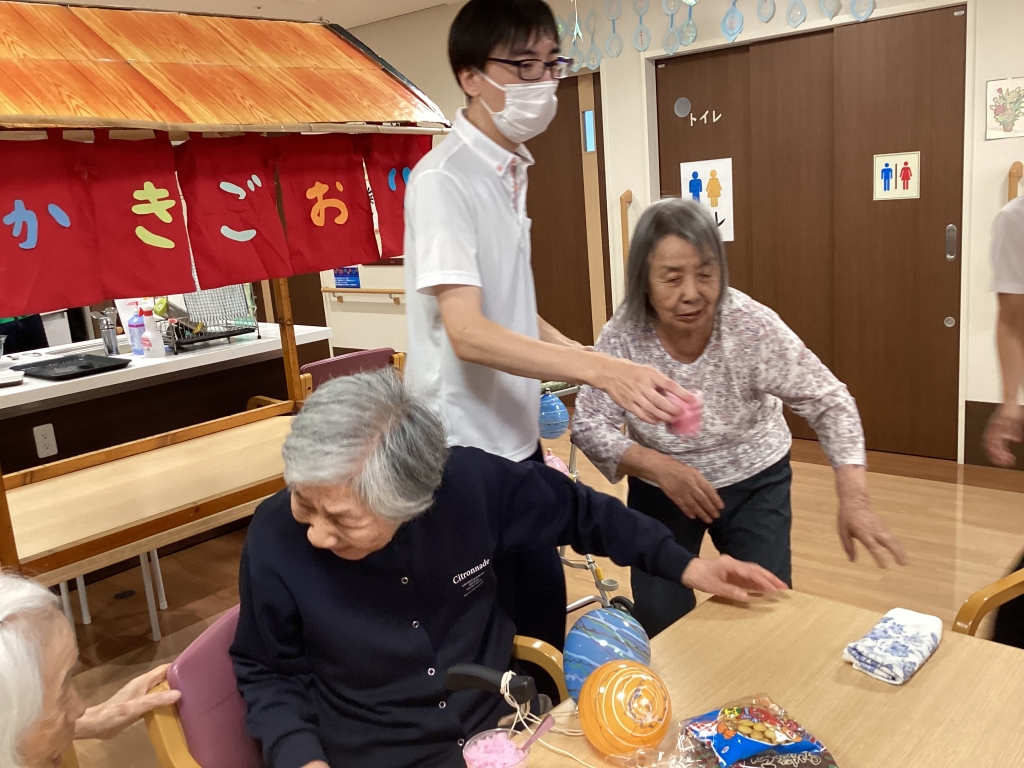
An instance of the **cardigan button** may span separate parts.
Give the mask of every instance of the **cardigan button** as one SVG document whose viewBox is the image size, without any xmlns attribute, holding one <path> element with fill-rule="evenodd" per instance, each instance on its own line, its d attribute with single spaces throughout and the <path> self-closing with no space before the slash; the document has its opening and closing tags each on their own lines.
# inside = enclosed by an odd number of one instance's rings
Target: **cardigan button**
<svg viewBox="0 0 1024 768">
<path fill-rule="evenodd" d="M 407 577 L 403 577 L 401 578 L 401 582 L 403 585 L 407 585 L 409 582 L 409 578 Z"/>
<path fill-rule="evenodd" d="M 446 707 L 446 703 L 445 701 L 441 701 L 439 704 L 439 708 L 441 709 L 445 709 Z"/>
</svg>

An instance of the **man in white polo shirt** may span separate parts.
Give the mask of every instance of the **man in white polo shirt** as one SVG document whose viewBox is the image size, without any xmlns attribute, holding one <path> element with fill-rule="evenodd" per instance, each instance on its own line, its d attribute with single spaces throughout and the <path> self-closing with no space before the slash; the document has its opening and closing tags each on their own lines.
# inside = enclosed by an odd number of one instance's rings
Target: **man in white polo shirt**
<svg viewBox="0 0 1024 768">
<path fill-rule="evenodd" d="M 406 196 L 405 264 L 407 287 L 408 358 L 406 372 L 409 384 L 435 402 L 447 424 L 451 444 L 473 446 L 515 461 L 541 458 L 539 450 L 539 379 L 587 383 L 605 391 L 619 404 L 649 423 L 671 420 L 677 411 L 665 397 L 666 391 L 687 400 L 692 397 L 659 371 L 586 350 L 538 317 L 531 264 L 530 220 L 526 212 L 527 170 L 534 160 L 522 143 L 544 132 L 555 115 L 557 80 L 567 75 L 569 61 L 560 56 L 554 17 L 543 0 L 470 0 L 454 20 L 449 36 L 449 59 L 469 105 L 456 118 L 453 132 L 416 166 Z M 558 555 L 552 550 L 519 555 L 515 562 L 496 564 L 500 601 L 511 614 L 521 634 L 535 636 L 561 647 L 564 634 L 565 587 Z"/>
<path fill-rule="evenodd" d="M 992 230 L 991 262 L 993 277 L 991 288 L 998 296 L 998 315 L 996 335 L 1003 387 L 1002 404 L 992 417 L 985 434 L 985 447 L 991 461 L 998 466 L 1012 467 L 1017 461 L 1010 449 L 1010 443 L 1021 443 L 1024 430 L 1024 411 L 1020 404 L 1020 392 L 1024 379 L 1024 197 L 1018 197 L 1008 203 L 996 217 Z M 1024 597 L 1006 603 L 997 614 L 992 638 L 998 642 L 1024 648 Z M 1013 570 L 1024 567 L 1023 558 Z"/>
</svg>

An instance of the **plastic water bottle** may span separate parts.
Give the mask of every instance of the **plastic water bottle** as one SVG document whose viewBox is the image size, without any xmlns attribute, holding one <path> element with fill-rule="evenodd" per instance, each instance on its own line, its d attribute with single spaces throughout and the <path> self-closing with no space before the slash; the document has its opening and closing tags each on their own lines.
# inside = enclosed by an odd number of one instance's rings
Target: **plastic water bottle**
<svg viewBox="0 0 1024 768">
<path fill-rule="evenodd" d="M 128 332 L 129 340 L 133 355 L 144 356 L 144 351 L 142 340 L 145 331 L 145 323 L 141 315 L 139 306 L 135 304 L 135 314 L 128 320 Z"/>
</svg>

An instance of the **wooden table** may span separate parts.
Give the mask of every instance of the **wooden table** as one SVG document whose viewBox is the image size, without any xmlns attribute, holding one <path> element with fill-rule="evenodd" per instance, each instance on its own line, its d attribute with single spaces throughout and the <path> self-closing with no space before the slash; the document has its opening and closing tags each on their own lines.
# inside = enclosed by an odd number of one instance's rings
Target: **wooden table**
<svg viewBox="0 0 1024 768">
<path fill-rule="evenodd" d="M 281 446 L 291 427 L 291 417 L 278 416 L 131 456 L 9 490 L 7 497 L 21 564 L 27 575 L 38 575 L 106 553 L 130 542 L 170 531 L 268 495 L 283 488 Z"/>
<path fill-rule="evenodd" d="M 1024 764 L 1024 732 L 1018 717 L 1024 698 L 1024 652 L 987 641 L 946 631 L 934 656 L 906 685 L 896 687 L 869 677 L 841 660 L 844 646 L 865 634 L 881 616 L 870 611 L 798 593 L 790 593 L 774 601 L 759 602 L 748 609 L 711 600 L 653 640 L 653 668 L 663 677 L 671 692 L 675 718 L 699 715 L 734 699 L 765 691 L 832 750 L 841 768 L 941 768 L 1018 766 Z M 544 740 L 579 757 L 594 768 L 608 764 L 583 739 L 549 734 Z M 531 768 L 579 766 L 575 761 L 535 746 L 530 759 Z M 575 716 L 558 718 L 560 722 L 578 728 Z"/>
</svg>

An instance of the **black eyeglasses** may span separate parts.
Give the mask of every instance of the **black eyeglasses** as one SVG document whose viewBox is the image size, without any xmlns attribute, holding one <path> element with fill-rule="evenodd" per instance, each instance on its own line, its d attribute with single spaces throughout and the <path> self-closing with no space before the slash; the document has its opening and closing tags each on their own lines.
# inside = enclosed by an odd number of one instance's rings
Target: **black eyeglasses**
<svg viewBox="0 0 1024 768">
<path fill-rule="evenodd" d="M 487 58 L 491 61 L 516 67 L 520 79 L 524 81 L 538 81 L 543 79 L 546 70 L 550 69 L 554 79 L 559 80 L 568 76 L 573 59 L 561 56 L 549 62 L 545 62 L 539 59 L 533 59 L 511 60 L 499 58 Z"/>
</svg>

